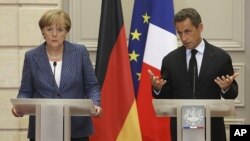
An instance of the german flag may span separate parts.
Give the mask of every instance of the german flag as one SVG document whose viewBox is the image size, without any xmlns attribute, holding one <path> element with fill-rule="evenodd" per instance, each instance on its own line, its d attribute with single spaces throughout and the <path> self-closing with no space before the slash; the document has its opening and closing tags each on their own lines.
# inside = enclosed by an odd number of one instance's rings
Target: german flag
<svg viewBox="0 0 250 141">
<path fill-rule="evenodd" d="M 138 118 L 132 79 L 127 46 L 125 30 L 123 18 L 122 8 L 120 0 L 102 0 L 102 10 L 101 14 L 99 34 L 97 54 L 95 71 L 98 79 L 101 85 L 101 105 L 103 109 L 103 112 L 100 118 L 93 118 L 94 124 L 94 135 L 89 138 L 93 141 L 141 141 L 141 136 Z"/>
</svg>

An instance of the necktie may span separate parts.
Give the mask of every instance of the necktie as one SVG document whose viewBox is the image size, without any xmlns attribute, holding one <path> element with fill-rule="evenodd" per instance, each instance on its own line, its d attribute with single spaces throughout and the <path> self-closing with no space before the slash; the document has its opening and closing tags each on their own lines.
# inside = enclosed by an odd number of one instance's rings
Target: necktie
<svg viewBox="0 0 250 141">
<path fill-rule="evenodd" d="M 195 55 L 196 55 L 197 51 L 196 49 L 192 49 L 191 53 L 191 57 L 189 63 L 189 70 L 188 72 L 189 76 L 190 84 L 193 94 L 193 98 L 195 98 L 195 94 L 196 84 L 198 78 L 198 74 L 197 63 Z"/>
</svg>

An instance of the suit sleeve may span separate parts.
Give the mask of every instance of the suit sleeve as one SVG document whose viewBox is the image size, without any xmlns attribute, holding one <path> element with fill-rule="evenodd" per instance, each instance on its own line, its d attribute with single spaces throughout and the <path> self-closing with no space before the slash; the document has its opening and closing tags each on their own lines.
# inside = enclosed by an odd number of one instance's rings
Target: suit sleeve
<svg viewBox="0 0 250 141">
<path fill-rule="evenodd" d="M 227 92 L 221 95 L 223 98 L 228 99 L 235 99 L 238 95 L 238 85 L 236 81 L 234 80 L 231 86 Z M 225 64 L 224 70 L 225 74 L 223 75 L 233 75 L 234 73 L 234 69 L 233 69 L 231 57 L 228 55 L 227 58 L 228 58 L 226 63 Z"/>
<path fill-rule="evenodd" d="M 162 62 L 161 71 L 161 78 L 167 81 L 167 82 L 162 88 L 159 94 L 156 94 L 153 90 L 153 86 L 152 89 L 152 94 L 154 98 L 159 99 L 171 99 L 172 97 L 172 91 L 170 86 L 171 84 L 171 77 L 168 72 L 168 69 L 166 59 L 167 61 L 166 57 L 165 57 Z"/>
<path fill-rule="evenodd" d="M 93 100 L 94 104 L 100 106 L 100 86 L 98 82 L 95 74 L 94 71 L 91 61 L 89 57 L 89 54 L 86 48 L 84 46 L 83 55 L 83 69 L 84 89 L 86 93 L 87 97 Z"/>
<path fill-rule="evenodd" d="M 33 86 L 32 79 L 30 63 L 28 53 L 25 53 L 25 57 L 23 67 L 22 73 L 21 84 L 18 95 L 17 94 L 17 98 L 32 98 Z"/>
</svg>

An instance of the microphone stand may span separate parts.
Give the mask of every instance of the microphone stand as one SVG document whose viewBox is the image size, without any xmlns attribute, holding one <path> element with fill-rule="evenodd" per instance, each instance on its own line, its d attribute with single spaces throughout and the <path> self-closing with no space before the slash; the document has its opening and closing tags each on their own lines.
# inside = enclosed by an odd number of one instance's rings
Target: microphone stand
<svg viewBox="0 0 250 141">
<path fill-rule="evenodd" d="M 193 77 L 193 99 L 197 98 L 196 97 L 195 95 L 196 89 L 195 91 L 196 87 L 196 73 L 197 69 L 196 71 L 196 66 L 194 66 L 194 70 L 193 74 L 194 72 Z"/>
<path fill-rule="evenodd" d="M 53 76 L 54 74 L 53 85 L 53 86 L 55 90 L 56 93 L 56 84 L 55 75 L 57 62 L 53 62 L 54 72 Z M 53 93 L 53 95 L 54 95 L 54 94 Z"/>
</svg>

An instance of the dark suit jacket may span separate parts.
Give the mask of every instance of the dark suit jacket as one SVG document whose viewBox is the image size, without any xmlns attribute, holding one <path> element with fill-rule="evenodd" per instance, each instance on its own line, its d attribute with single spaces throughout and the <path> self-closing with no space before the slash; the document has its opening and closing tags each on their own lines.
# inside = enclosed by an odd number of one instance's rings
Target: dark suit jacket
<svg viewBox="0 0 250 141">
<path fill-rule="evenodd" d="M 89 56 L 88 52 L 85 46 L 81 45 L 73 44 L 66 41 L 65 40 L 64 45 L 61 75 L 60 87 L 55 85 L 53 73 L 46 53 L 46 42 L 36 48 L 26 52 L 25 55 L 22 77 L 21 85 L 17 98 L 46 98 L 69 99 L 92 99 L 95 105 L 100 105 L 100 96 L 99 85 L 96 78 Z M 71 126 L 71 136 L 75 138 L 89 136 L 93 131 L 92 122 L 90 117 L 72 117 Z M 35 139 L 35 119 L 32 115 L 29 120 L 29 126 L 28 137 Z"/>
<path fill-rule="evenodd" d="M 192 89 L 189 87 L 190 83 L 188 79 L 186 57 L 186 50 L 184 46 L 178 48 L 173 51 L 166 56 L 164 58 L 162 62 L 161 74 L 163 78 L 167 80 L 167 83 L 163 87 L 159 95 L 155 95 L 153 92 L 153 97 L 161 99 L 163 98 L 174 99 L 194 99 L 192 98 L 201 99 L 221 99 L 221 97 L 228 99 L 233 99 L 237 97 L 238 93 L 238 86 L 235 80 L 230 89 L 226 93 L 222 94 L 220 88 L 214 81 L 215 78 L 219 76 L 220 77 L 223 75 L 233 75 L 234 72 L 231 58 L 228 53 L 227 53 L 221 49 L 214 46 L 210 44 L 205 40 L 205 48 L 202 62 L 198 80 L 196 87 L 196 93 L 194 98 L 193 96 Z M 211 136 L 212 141 L 225 141 L 226 139 L 225 131 L 224 122 L 223 118 L 212 118 L 211 122 L 211 130 L 212 138 Z M 171 129 L 172 141 L 176 141 L 176 119 L 171 118 Z"/>
</svg>

